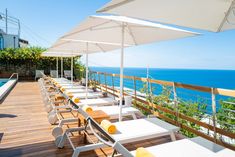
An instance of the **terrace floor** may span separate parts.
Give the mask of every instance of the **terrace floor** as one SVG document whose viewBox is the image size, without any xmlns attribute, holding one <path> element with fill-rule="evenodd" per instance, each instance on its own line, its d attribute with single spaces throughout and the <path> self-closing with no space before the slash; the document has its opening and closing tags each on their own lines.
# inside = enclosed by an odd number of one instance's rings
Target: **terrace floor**
<svg viewBox="0 0 235 157">
<path fill-rule="evenodd" d="M 57 149 L 54 143 L 54 138 L 51 134 L 51 131 L 54 126 L 51 126 L 48 122 L 47 118 L 47 114 L 44 109 L 41 94 L 39 88 L 38 82 L 20 82 L 16 84 L 16 85 L 6 98 L 0 105 L 0 157 L 17 156 L 51 156 L 49 157 L 58 156 L 71 156 L 73 152 L 71 147 L 66 142 L 64 149 Z M 126 146 L 129 150 L 133 150 L 141 146 L 149 146 L 164 143 L 170 141 L 170 137 L 166 136 L 167 137 L 163 137 L 140 142 L 127 145 Z M 81 156 L 106 156 L 112 153 L 112 148 L 106 148 L 104 149 L 99 149 L 81 154 Z M 74 142 L 79 142 L 78 138 L 74 138 Z M 177 138 L 181 138 L 181 136 L 177 134 Z"/>
</svg>

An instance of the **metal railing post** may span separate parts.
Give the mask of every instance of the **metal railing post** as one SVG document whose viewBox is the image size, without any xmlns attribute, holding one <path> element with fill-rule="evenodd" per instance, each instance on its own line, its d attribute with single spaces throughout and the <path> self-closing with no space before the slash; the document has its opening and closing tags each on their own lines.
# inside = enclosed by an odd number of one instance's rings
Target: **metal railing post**
<svg viewBox="0 0 235 157">
<path fill-rule="evenodd" d="M 98 75 L 99 86 L 101 91 L 102 91 L 101 84 L 101 82 L 100 73 L 97 73 Z"/>
<path fill-rule="evenodd" d="M 149 84 L 149 88 L 150 92 L 149 90 L 151 97 L 152 100 L 153 91 L 152 87 L 152 83 L 151 78 Z"/>
<path fill-rule="evenodd" d="M 108 74 L 104 73 L 104 78 L 106 91 L 107 93 L 107 77 L 106 79 L 107 75 Z"/>
<path fill-rule="evenodd" d="M 115 99 L 115 95 L 114 82 L 114 74 L 112 74 L 112 85 L 113 95 Z"/>
<path fill-rule="evenodd" d="M 173 89 L 173 97 L 174 101 L 173 99 L 174 103 L 174 107 L 176 114 L 176 121 L 179 122 L 178 119 L 179 121 L 179 111 L 178 106 L 179 108 L 178 103 L 178 101 L 176 89 L 175 82 L 173 82 L 173 87 L 172 85 Z"/>
<path fill-rule="evenodd" d="M 215 89 L 213 88 L 211 88 L 211 94 L 212 98 L 211 96 L 212 100 L 212 118 L 214 130 L 214 142 L 218 141 L 217 140 L 216 124 L 216 98 Z"/>
<path fill-rule="evenodd" d="M 133 79 L 134 91 L 135 102 L 134 100 L 135 104 L 136 102 L 137 95 L 136 88 L 136 79 L 134 75 Z"/>
</svg>

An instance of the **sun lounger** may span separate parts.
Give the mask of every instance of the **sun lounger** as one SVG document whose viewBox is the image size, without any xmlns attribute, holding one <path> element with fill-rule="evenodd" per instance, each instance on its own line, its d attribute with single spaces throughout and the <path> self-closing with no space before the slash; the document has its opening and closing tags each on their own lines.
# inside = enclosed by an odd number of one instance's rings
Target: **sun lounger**
<svg viewBox="0 0 235 157">
<path fill-rule="evenodd" d="M 68 105 L 56 106 L 51 107 L 53 108 L 54 112 L 50 113 L 49 119 L 52 119 L 48 121 L 52 124 L 55 124 L 58 120 L 59 122 L 58 127 L 62 127 L 64 123 L 68 122 L 77 122 L 77 117 L 73 118 L 65 119 L 59 119 L 61 118 L 57 115 L 60 113 L 62 113 L 57 109 L 70 109 L 69 113 L 70 111 L 71 113 L 73 109 L 75 112 L 75 110 L 71 105 L 67 104 Z M 108 97 L 108 98 L 89 99 L 80 100 L 79 104 L 78 102 L 77 105 L 79 107 L 81 107 L 85 105 L 96 106 L 113 105 L 117 102 L 113 99 Z M 117 114 L 118 114 L 117 110 L 115 113 L 113 112 L 112 111 L 112 115 L 109 116 L 114 116 L 114 114 Z M 99 110 L 97 108 L 97 107 L 93 109 Z M 64 112 L 64 111 L 65 110 L 61 111 Z M 105 110 L 107 111 L 107 109 Z M 109 112 L 105 112 L 107 113 Z M 115 115 L 116 116 L 118 115 Z"/>
<path fill-rule="evenodd" d="M 105 106 L 93 107 L 93 110 L 101 110 L 106 113 L 106 114 L 110 116 L 110 119 L 118 119 L 119 115 L 119 106 L 115 105 L 116 106 Z M 137 119 L 136 114 L 137 113 L 142 113 L 139 110 L 133 107 L 123 107 L 122 110 L 122 115 L 123 117 L 127 116 L 131 116 L 133 119 Z"/>
<path fill-rule="evenodd" d="M 58 75 L 57 70 L 50 70 L 50 76 L 53 78 L 57 78 L 58 76 L 57 77 L 57 73 Z"/>
<path fill-rule="evenodd" d="M 119 115 L 119 107 L 116 105 L 114 104 L 117 104 L 117 101 L 111 98 L 99 98 L 97 99 L 88 99 L 80 100 L 80 102 L 76 104 L 79 107 L 83 107 L 81 106 L 87 105 L 91 106 L 94 111 L 97 110 L 101 110 L 107 114 L 109 117 L 110 115 L 110 119 L 117 119 Z M 133 119 L 137 119 L 136 114 L 141 114 L 141 112 L 137 109 L 133 107 L 127 106 L 129 107 L 123 107 L 122 111 L 122 115 L 123 117 L 127 116 L 131 116 Z M 59 123 L 58 127 L 62 127 L 64 123 L 69 122 L 77 122 L 77 118 L 76 117 L 74 118 L 64 119 L 60 119 L 58 116 Z M 53 132 L 53 136 L 58 136 L 58 134 L 54 133 Z M 112 106 L 107 106 L 110 105 Z M 56 116 L 55 114 L 54 116 Z M 71 108 L 72 110 L 72 107 Z M 72 120 L 73 119 L 75 120 Z"/>
<path fill-rule="evenodd" d="M 80 100 L 80 102 L 75 104 L 78 106 L 88 105 L 91 106 L 101 106 L 110 105 L 114 105 L 118 102 L 112 98 L 108 97 L 107 98 L 103 98 L 91 99 L 84 99 Z"/>
<path fill-rule="evenodd" d="M 38 78 L 42 78 L 44 75 L 44 70 L 36 70 L 35 73 L 35 80 Z"/>
<path fill-rule="evenodd" d="M 71 70 L 64 70 L 64 77 L 67 78 L 71 78 Z"/>
<path fill-rule="evenodd" d="M 102 92 L 93 92 L 91 93 L 86 93 L 88 94 L 84 93 L 73 93 L 73 96 L 81 99 L 85 99 L 87 97 L 89 99 L 97 98 L 102 97 Z"/>
<path fill-rule="evenodd" d="M 53 78 L 54 81 L 62 82 L 61 81 L 63 82 L 64 81 L 70 82 L 71 81 L 65 78 Z"/>
<path fill-rule="evenodd" d="M 77 84 L 72 84 L 74 85 L 70 84 L 61 84 L 62 87 L 66 89 L 85 89 L 85 87 Z"/>
<path fill-rule="evenodd" d="M 174 141 L 175 139 L 174 131 L 175 132 L 179 130 L 179 128 L 163 121 L 157 118 L 146 118 L 144 119 L 139 119 L 126 121 L 118 122 L 114 123 L 118 130 L 116 134 L 110 135 L 112 137 L 117 141 L 121 143 L 127 143 L 139 141 L 152 138 L 161 136 L 170 135 L 172 140 Z"/>
<path fill-rule="evenodd" d="M 168 157 L 172 156 L 177 157 L 224 157 L 233 157 L 235 156 L 235 152 L 233 151 L 218 145 L 212 142 L 207 140 L 200 137 L 196 137 L 196 138 L 189 139 L 185 139 L 172 142 L 158 145 L 145 148 L 148 152 L 159 157 Z M 137 151 L 132 151 L 131 153 L 133 157 L 135 156 L 136 152 Z"/>
<path fill-rule="evenodd" d="M 86 91 L 87 90 L 83 88 L 80 88 L 76 89 L 66 89 L 66 92 L 75 93 L 85 93 Z M 88 88 L 88 92 L 93 92 L 93 90 L 89 89 Z"/>
<path fill-rule="evenodd" d="M 86 99 L 80 100 L 80 102 L 76 104 L 76 106 L 81 108 L 85 105 L 93 106 L 94 108 L 94 110 L 102 110 L 109 115 L 112 119 L 117 118 L 119 113 L 116 107 L 117 106 L 106 106 L 104 105 L 114 105 L 118 102 L 112 98 L 108 97 L 106 98 L 90 99 Z M 53 124 L 57 121 L 59 121 L 59 125 L 54 128 L 53 127 L 52 134 L 55 138 L 56 137 L 63 134 L 62 126 L 66 123 L 76 123 L 78 122 L 78 118 L 76 117 L 61 119 L 59 115 L 57 114 L 61 112 L 54 112 L 52 116 L 51 117 L 54 122 Z M 137 112 L 136 110 L 132 110 L 132 113 L 130 109 L 126 108 L 123 113 L 126 115 L 124 116 L 131 116 L 134 118 L 136 118 L 135 113 Z M 74 106 L 70 106 L 72 112 L 77 110 L 72 107 Z M 105 106 L 105 107 L 96 107 L 98 106 Z"/>
<path fill-rule="evenodd" d="M 163 121 L 157 118 L 148 118 L 144 119 L 139 119 L 120 122 L 112 123 L 116 126 L 117 130 L 117 133 L 113 134 L 109 134 L 109 135 L 113 140 L 123 144 L 140 141 L 144 140 L 163 136 L 168 135 L 170 135 L 172 140 L 174 141 L 175 139 L 174 131 L 175 132 L 179 130 L 179 128 Z M 74 149 L 73 157 L 77 156 L 82 152 L 96 149 L 106 147 L 108 146 L 104 143 L 106 141 L 101 139 L 101 137 L 98 138 L 101 142 L 93 144 L 89 144 L 84 146 L 75 147 L 72 142 L 70 138 L 71 131 L 72 132 L 77 131 L 81 131 L 85 128 L 82 127 L 80 128 L 71 128 L 67 129 L 63 135 L 64 136 L 59 136 L 57 137 L 55 142 L 57 147 L 62 148 L 63 148 L 66 139 L 67 139 L 71 142 L 70 143 Z M 94 132 L 92 125 L 91 127 L 90 122 L 89 120 L 89 126 L 92 131 L 93 131 L 94 135 L 98 135 Z M 168 151 L 170 150 L 169 148 Z"/>
</svg>

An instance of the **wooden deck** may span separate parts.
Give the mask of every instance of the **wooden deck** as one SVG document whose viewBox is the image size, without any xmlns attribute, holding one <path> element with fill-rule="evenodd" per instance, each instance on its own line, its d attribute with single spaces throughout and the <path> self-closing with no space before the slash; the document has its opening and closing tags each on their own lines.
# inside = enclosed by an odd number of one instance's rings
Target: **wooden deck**
<svg viewBox="0 0 235 157">
<path fill-rule="evenodd" d="M 67 142 L 63 149 L 57 149 L 54 143 L 54 138 L 51 134 L 51 129 L 55 126 L 51 126 L 48 122 L 47 118 L 47 114 L 44 109 L 42 99 L 37 82 L 19 82 L 0 105 L 0 157 L 17 156 L 51 156 L 49 157 L 58 156 L 71 156 L 73 152 L 71 148 Z M 160 137 L 162 138 L 153 139 L 146 141 L 130 144 L 126 146 L 129 150 L 133 150 L 141 146 L 149 146 L 158 144 L 168 142 L 170 141 L 170 137 Z M 112 150 L 111 148 L 106 148 L 102 150 L 100 149 L 81 154 L 81 156 L 106 156 L 111 154 Z M 78 139 L 73 139 L 78 142 Z"/>
</svg>

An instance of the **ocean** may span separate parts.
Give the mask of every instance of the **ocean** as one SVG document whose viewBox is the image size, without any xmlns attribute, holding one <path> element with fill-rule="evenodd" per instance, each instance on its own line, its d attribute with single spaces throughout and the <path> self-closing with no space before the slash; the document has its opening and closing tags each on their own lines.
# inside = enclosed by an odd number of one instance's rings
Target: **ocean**
<svg viewBox="0 0 235 157">
<path fill-rule="evenodd" d="M 161 80 L 178 82 L 188 84 L 203 86 L 221 88 L 231 89 L 235 89 L 235 70 L 209 70 L 187 69 L 167 69 L 149 68 L 149 75 L 154 79 Z M 147 75 L 147 69 L 145 68 L 125 68 L 124 71 L 124 75 L 142 77 L 146 77 Z M 93 71 L 97 71 L 111 73 L 119 74 L 120 70 L 119 68 L 115 67 L 91 67 L 89 68 Z"/>
<path fill-rule="evenodd" d="M 210 70 L 188 69 L 167 69 L 153 68 L 149 68 L 149 77 L 152 79 L 171 81 L 187 84 L 210 87 L 230 89 L 235 89 L 235 70 Z M 177 96 L 183 100 L 194 101 L 198 100 L 203 101 L 208 104 L 211 104 L 211 94 L 209 93 L 200 92 L 189 90 L 181 89 L 177 89 Z M 147 68 L 124 68 L 124 75 L 130 76 L 145 77 L 146 79 L 147 73 Z M 90 70 L 102 72 L 119 74 L 120 69 L 116 67 L 90 67 Z M 128 80 L 124 78 L 124 87 L 132 89 L 134 88 L 133 81 Z M 162 87 L 157 85 L 153 85 L 153 93 L 157 95 L 162 92 Z M 218 103 L 221 99 L 226 100 L 227 97 L 217 95 L 216 98 Z M 137 82 L 137 89 L 140 90 L 143 86 L 142 82 Z M 114 81 L 115 86 L 119 86 L 119 80 L 117 77 Z M 107 84 L 112 85 L 111 78 L 106 78 Z M 101 77 L 101 82 L 104 83 L 104 78 Z M 221 108 L 218 104 L 216 108 Z"/>
</svg>

